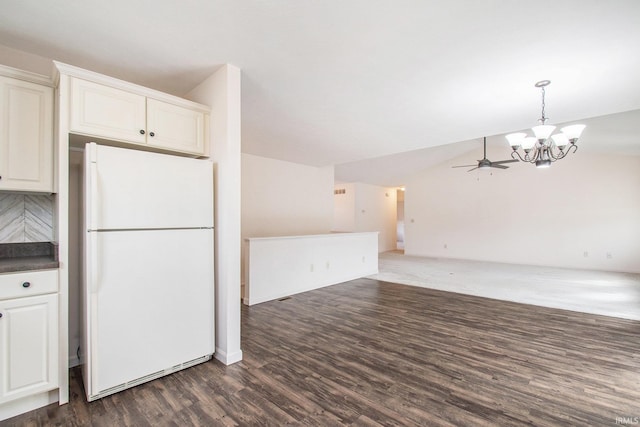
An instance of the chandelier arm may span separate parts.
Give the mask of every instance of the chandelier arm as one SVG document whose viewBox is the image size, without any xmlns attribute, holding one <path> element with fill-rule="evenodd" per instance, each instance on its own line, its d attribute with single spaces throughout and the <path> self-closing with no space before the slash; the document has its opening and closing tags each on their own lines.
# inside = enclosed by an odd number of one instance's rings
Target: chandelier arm
<svg viewBox="0 0 640 427">
<path fill-rule="evenodd" d="M 565 150 L 558 150 L 560 151 L 558 155 L 554 155 L 553 151 L 549 150 L 550 153 L 553 160 L 551 161 L 554 161 L 559 160 L 564 158 L 571 152 L 575 153 L 577 151 L 578 147 L 577 145 L 573 144 L 572 144 Z"/>
<path fill-rule="evenodd" d="M 536 147 L 533 151 L 533 156 L 530 157 L 530 160 L 527 161 L 532 164 L 533 164 L 538 160 L 540 159 L 542 151 L 542 148 L 538 146 L 536 146 Z"/>
<path fill-rule="evenodd" d="M 551 148 L 550 147 L 548 151 L 550 155 L 550 157 L 552 162 L 559 160 L 565 157 L 568 152 L 569 151 L 566 152 L 558 149 L 558 155 L 555 155 L 554 150 Z"/>
<path fill-rule="evenodd" d="M 516 150 L 514 150 L 513 152 L 512 150 L 511 157 L 515 160 L 519 160 L 523 162 L 528 162 L 528 161 L 521 157 L 520 152 Z"/>
<path fill-rule="evenodd" d="M 535 163 L 535 162 L 538 157 L 537 149 L 533 151 L 535 155 L 531 158 L 529 156 L 530 153 L 525 153 L 525 157 L 523 158 L 520 153 L 520 152 L 516 150 L 512 151 L 511 156 L 514 160 L 519 160 L 523 162 L 531 163 Z"/>
</svg>

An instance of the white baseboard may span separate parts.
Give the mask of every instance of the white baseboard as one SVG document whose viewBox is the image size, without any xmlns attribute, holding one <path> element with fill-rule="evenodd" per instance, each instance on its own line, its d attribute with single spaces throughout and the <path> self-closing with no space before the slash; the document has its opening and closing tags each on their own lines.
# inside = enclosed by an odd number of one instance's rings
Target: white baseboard
<svg viewBox="0 0 640 427">
<path fill-rule="evenodd" d="M 226 365 L 230 365 L 241 361 L 243 357 L 242 350 L 239 350 L 233 353 L 229 354 L 222 350 L 217 347 L 215 352 L 214 357 L 219 361 Z"/>
<path fill-rule="evenodd" d="M 53 403 L 58 402 L 58 388 L 47 392 L 45 392 L 4 403 L 0 407 L 0 421 L 46 406 Z"/>
</svg>

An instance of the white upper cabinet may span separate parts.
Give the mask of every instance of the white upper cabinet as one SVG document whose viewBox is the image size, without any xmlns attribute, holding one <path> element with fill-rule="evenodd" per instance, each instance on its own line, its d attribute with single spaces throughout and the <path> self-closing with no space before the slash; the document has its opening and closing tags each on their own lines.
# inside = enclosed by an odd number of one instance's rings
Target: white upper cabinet
<svg viewBox="0 0 640 427">
<path fill-rule="evenodd" d="M 147 126 L 149 133 L 147 141 L 149 145 L 167 149 L 175 149 L 186 152 L 197 153 L 204 153 L 205 134 L 204 121 L 205 116 L 202 112 L 148 98 L 147 101 Z"/>
<path fill-rule="evenodd" d="M 78 133 L 97 136 L 108 139 L 123 140 L 134 143 L 146 144 L 146 97 L 125 91 L 80 79 L 73 78 L 71 82 L 71 100 L 70 131 Z"/>
<path fill-rule="evenodd" d="M 53 192 L 53 89 L 47 86 L 10 77 L 0 76 L 0 190 L 11 191 Z"/>
<path fill-rule="evenodd" d="M 69 131 L 74 134 L 90 136 L 103 139 L 143 145 L 151 149 L 177 152 L 199 156 L 207 155 L 207 123 L 209 108 L 199 104 L 105 76 L 57 63 L 58 67 L 63 67 L 62 72 L 70 71 L 70 108 Z"/>
</svg>

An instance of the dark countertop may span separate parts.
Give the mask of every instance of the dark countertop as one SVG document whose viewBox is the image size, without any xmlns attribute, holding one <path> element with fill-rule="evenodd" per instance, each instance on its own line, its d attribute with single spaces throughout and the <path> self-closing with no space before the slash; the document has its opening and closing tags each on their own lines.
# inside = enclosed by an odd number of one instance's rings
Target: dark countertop
<svg viewBox="0 0 640 427">
<path fill-rule="evenodd" d="M 0 244 L 0 273 L 59 268 L 58 253 L 58 245 L 53 242 L 29 242 L 25 243 L 8 243 Z"/>
</svg>

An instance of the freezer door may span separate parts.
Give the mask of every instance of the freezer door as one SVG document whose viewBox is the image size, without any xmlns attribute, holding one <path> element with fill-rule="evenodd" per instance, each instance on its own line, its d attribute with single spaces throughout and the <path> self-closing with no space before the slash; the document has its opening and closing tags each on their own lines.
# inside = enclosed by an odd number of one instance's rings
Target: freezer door
<svg viewBox="0 0 640 427">
<path fill-rule="evenodd" d="M 158 230 L 115 232 L 90 232 L 88 256 L 95 255 L 87 279 L 89 325 L 87 369 L 91 377 L 85 384 L 89 398 L 106 390 L 204 356 L 214 354 L 214 306 L 213 229 L 200 230 Z"/>
<path fill-rule="evenodd" d="M 86 211 L 88 227 L 93 230 L 213 227 L 213 164 L 209 161 L 99 145 L 92 143 L 86 145 L 85 172 Z"/>
</svg>

